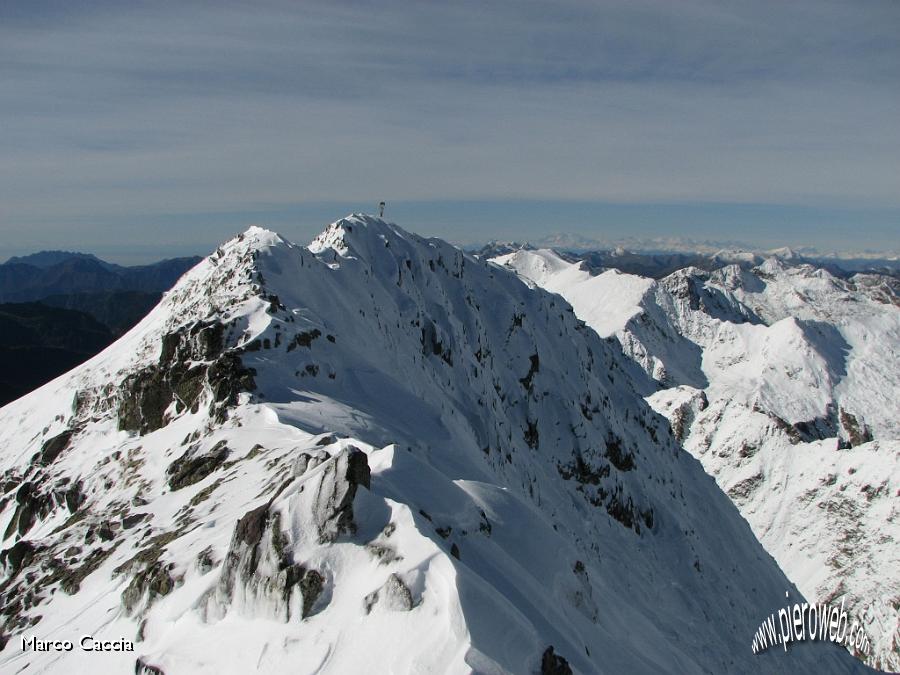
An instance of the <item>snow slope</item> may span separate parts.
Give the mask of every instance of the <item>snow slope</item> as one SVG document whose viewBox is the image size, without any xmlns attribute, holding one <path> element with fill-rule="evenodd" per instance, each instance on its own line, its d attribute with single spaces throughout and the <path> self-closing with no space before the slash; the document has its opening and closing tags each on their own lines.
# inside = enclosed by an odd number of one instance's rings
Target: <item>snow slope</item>
<svg viewBox="0 0 900 675">
<path fill-rule="evenodd" d="M 861 274 L 844 281 L 821 269 L 770 258 L 752 270 L 729 264 L 711 273 L 694 268 L 681 269 L 658 282 L 610 271 L 592 277 L 549 251 L 519 251 L 494 260 L 517 271 L 528 283 L 536 283 L 571 300 L 577 315 L 603 335 L 615 335 L 624 349 L 663 389 L 647 398 L 654 408 L 669 417 L 676 434 L 734 500 L 762 542 L 807 597 L 829 600 L 846 594 L 848 604 L 868 616 L 870 633 L 877 637 L 878 651 L 870 663 L 900 671 L 900 556 L 897 499 L 900 494 L 900 414 L 895 397 L 900 388 L 900 306 L 889 279 Z M 639 298 L 623 289 L 644 289 Z"/>
<path fill-rule="evenodd" d="M 189 272 L 142 323 L 92 361 L 0 410 L 2 589 L 2 672 L 277 673 L 475 673 L 853 671 L 861 664 L 829 643 L 751 654 L 750 641 L 761 620 L 798 594 L 733 506 L 642 398 L 653 382 L 612 343 L 587 328 L 559 296 L 522 285 L 512 273 L 369 216 L 351 216 L 329 226 L 307 249 L 256 227 L 227 243 Z M 22 652 L 21 636 L 76 640 L 82 635 L 135 640 L 135 652 Z"/>
</svg>

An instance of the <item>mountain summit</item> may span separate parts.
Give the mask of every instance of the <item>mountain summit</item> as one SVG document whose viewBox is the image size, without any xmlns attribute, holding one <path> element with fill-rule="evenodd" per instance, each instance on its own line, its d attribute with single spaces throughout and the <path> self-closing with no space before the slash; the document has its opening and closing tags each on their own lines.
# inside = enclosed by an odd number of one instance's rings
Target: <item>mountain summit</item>
<svg viewBox="0 0 900 675">
<path fill-rule="evenodd" d="M 831 644 L 804 645 L 753 655 L 750 644 L 758 625 L 777 608 L 801 598 L 725 495 L 673 438 L 668 423 L 640 397 L 654 384 L 619 348 L 580 322 L 563 298 L 522 284 L 513 273 L 435 239 L 424 239 L 371 216 L 353 215 L 331 225 L 308 247 L 296 246 L 274 233 L 255 227 L 225 244 L 187 273 L 139 325 L 88 363 L 0 410 L 2 477 L 1 669 L 73 672 L 108 670 L 148 673 L 343 672 L 447 673 L 742 672 L 782 669 L 846 672 L 862 665 Z M 133 640 L 135 652 L 83 653 L 21 652 L 21 636 L 74 639 Z"/>
</svg>

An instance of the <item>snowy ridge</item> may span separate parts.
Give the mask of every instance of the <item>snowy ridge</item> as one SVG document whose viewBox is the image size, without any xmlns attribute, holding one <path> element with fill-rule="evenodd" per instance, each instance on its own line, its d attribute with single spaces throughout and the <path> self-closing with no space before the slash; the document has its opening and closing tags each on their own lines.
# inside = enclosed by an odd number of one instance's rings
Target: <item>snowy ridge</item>
<svg viewBox="0 0 900 675">
<path fill-rule="evenodd" d="M 870 634 L 877 635 L 877 652 L 870 663 L 895 670 L 900 669 L 900 566 L 896 498 L 900 491 L 900 420 L 892 393 L 900 390 L 900 308 L 891 278 L 859 274 L 846 281 L 810 265 L 794 265 L 773 256 L 751 270 L 733 263 L 711 272 L 685 267 L 658 282 L 624 274 L 577 275 L 578 263 L 567 263 L 550 252 L 522 252 L 496 259 L 532 283 L 536 263 L 555 271 L 539 278 L 538 283 L 571 301 L 578 316 L 602 334 L 614 334 L 624 349 L 663 388 L 647 400 L 670 420 L 676 434 L 735 501 L 764 545 L 808 597 L 829 600 L 846 594 L 847 602 L 869 617 Z M 638 297 L 622 288 L 643 289 Z"/>
<path fill-rule="evenodd" d="M 95 673 L 100 657 L 108 670 L 155 673 L 336 672 L 757 672 L 761 667 L 846 672 L 860 666 L 847 653 L 822 644 L 752 655 L 749 642 L 763 617 L 798 595 L 733 506 L 641 397 L 654 387 L 643 371 L 577 319 L 568 303 L 439 240 L 425 239 L 361 214 L 336 222 L 305 249 L 256 227 L 226 244 L 188 273 L 140 325 L 92 361 L 0 411 L 2 571 L 0 669 Z M 135 651 L 94 655 L 21 652 L 22 635 L 135 639 Z"/>
</svg>

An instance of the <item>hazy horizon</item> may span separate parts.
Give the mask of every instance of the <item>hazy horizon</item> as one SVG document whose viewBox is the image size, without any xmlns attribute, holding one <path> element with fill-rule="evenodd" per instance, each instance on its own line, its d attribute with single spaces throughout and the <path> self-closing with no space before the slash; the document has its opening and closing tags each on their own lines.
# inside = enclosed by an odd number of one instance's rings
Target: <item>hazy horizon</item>
<svg viewBox="0 0 900 675">
<path fill-rule="evenodd" d="M 822 247 L 796 240 L 788 241 L 778 237 L 779 219 L 770 217 L 765 228 L 772 238 L 753 241 L 720 230 L 714 221 L 722 205 L 706 205 L 701 209 L 686 209 L 680 205 L 676 212 L 686 212 L 682 217 L 695 217 L 696 227 L 683 229 L 693 231 L 693 236 L 681 235 L 679 229 L 656 229 L 651 226 L 671 216 L 673 207 L 656 206 L 650 209 L 627 205 L 525 203 L 516 205 L 520 209 L 530 209 L 536 218 L 547 218 L 545 227 L 523 227 L 521 220 L 502 223 L 502 210 L 515 211 L 507 203 L 463 203 L 388 204 L 384 219 L 416 234 L 441 238 L 463 247 L 476 247 L 493 241 L 544 244 L 571 250 L 620 246 L 638 251 L 707 251 L 711 248 L 741 248 L 760 252 L 785 247 L 825 256 L 898 258 L 899 249 Z M 108 262 L 124 265 L 138 265 L 176 257 L 208 255 L 219 245 L 253 225 L 276 231 L 294 243 L 306 244 L 333 221 L 353 213 L 374 213 L 378 210 L 361 203 L 344 205 L 317 206 L 323 220 L 317 221 L 313 215 L 293 221 L 293 210 L 271 216 L 271 223 L 260 219 L 243 221 L 217 215 L 199 221 L 192 231 L 193 237 L 160 241 L 127 239 L 101 241 L 88 248 L 75 235 L 32 247 L 0 247 L 0 264 L 12 257 L 53 250 L 93 254 Z M 579 217 L 590 218 L 590 212 L 608 210 L 607 216 L 618 215 L 622 228 L 607 228 L 589 225 L 578 227 Z M 767 210 L 760 207 L 749 209 L 747 219 L 766 215 Z M 800 218 L 813 219 L 821 214 L 802 210 Z M 552 220 L 542 213 L 554 209 L 559 211 L 558 218 Z M 821 221 L 804 220 L 805 227 L 821 227 Z M 547 243 L 560 238 L 562 243 Z M 446 236 L 447 230 L 458 236 Z"/>
<path fill-rule="evenodd" d="M 0 258 L 48 248 L 73 248 L 136 261 L 205 251 L 252 223 L 262 224 L 300 242 L 349 211 L 373 212 L 379 199 L 388 200 L 387 216 L 405 228 L 459 243 L 496 238 L 532 239 L 562 231 L 590 237 L 671 237 L 740 241 L 759 248 L 811 246 L 823 250 L 900 250 L 900 3 L 886 1 L 730 2 L 639 0 L 422 4 L 310 2 L 74 2 L 13 0 L 0 9 Z"/>
</svg>

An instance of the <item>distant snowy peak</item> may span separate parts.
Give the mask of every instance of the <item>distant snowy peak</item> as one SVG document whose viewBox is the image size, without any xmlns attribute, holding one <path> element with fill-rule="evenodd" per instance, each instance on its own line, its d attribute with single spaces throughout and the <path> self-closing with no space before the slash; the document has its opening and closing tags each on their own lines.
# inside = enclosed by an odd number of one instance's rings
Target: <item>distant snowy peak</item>
<svg viewBox="0 0 900 675">
<path fill-rule="evenodd" d="M 754 265 L 759 264 L 763 258 L 756 252 L 739 249 L 722 249 L 710 255 L 710 259 L 724 263 L 740 263 Z"/>
<path fill-rule="evenodd" d="M 768 250 L 767 253 L 771 256 L 777 257 L 784 260 L 797 260 L 803 258 L 801 254 L 792 248 L 787 246 Z"/>
<path fill-rule="evenodd" d="M 564 273 L 574 279 L 585 279 L 589 277 L 588 273 L 583 271 L 581 263 L 571 263 L 563 259 L 555 252 L 549 249 L 520 249 L 514 252 L 492 258 L 493 263 L 513 269 L 521 276 L 533 282 L 537 285 L 543 287 L 545 282 L 557 275 Z"/>
</svg>

